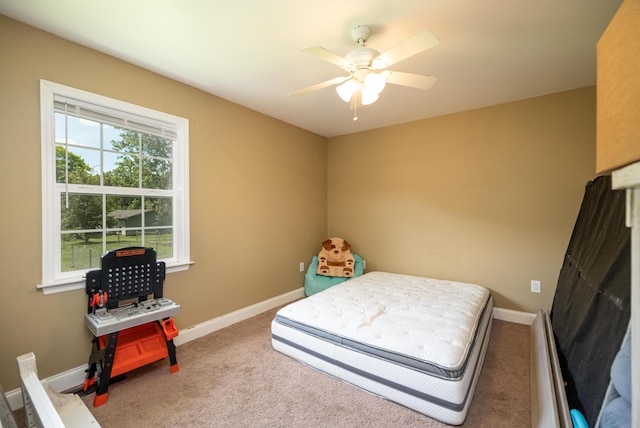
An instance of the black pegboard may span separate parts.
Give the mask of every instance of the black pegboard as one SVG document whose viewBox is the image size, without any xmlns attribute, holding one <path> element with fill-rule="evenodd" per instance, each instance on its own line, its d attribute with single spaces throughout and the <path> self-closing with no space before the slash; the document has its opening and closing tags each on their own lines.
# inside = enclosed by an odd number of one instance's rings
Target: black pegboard
<svg viewBox="0 0 640 428">
<path fill-rule="evenodd" d="M 137 247 L 128 247 L 111 251 L 102 256 L 101 269 L 88 272 L 86 279 L 86 292 L 91 298 L 95 293 L 104 292 L 108 294 L 107 307 L 112 308 L 117 307 L 119 301 L 136 298 L 143 299 L 152 294 L 157 298 L 162 297 L 165 274 L 165 262 L 156 262 L 156 253 L 153 248 Z"/>
</svg>

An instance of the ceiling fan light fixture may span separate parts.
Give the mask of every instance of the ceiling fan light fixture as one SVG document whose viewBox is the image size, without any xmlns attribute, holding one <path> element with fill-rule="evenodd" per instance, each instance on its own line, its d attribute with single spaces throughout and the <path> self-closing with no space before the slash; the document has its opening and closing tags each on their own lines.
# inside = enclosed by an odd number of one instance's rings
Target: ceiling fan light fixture
<svg viewBox="0 0 640 428">
<path fill-rule="evenodd" d="M 336 91 L 342 100 L 346 102 L 350 102 L 351 98 L 359 85 L 351 79 L 349 79 L 340 85 L 336 87 Z"/>
<path fill-rule="evenodd" d="M 367 105 L 371 104 L 379 98 L 379 94 L 384 88 L 386 84 L 386 77 L 380 73 L 369 72 L 364 78 L 362 82 L 352 78 L 348 80 L 336 87 L 336 91 L 342 100 L 349 103 L 355 92 L 360 90 L 362 95 L 362 104 Z"/>
<path fill-rule="evenodd" d="M 374 92 L 378 94 L 383 90 L 386 84 L 386 78 L 382 73 L 369 72 L 364 79 L 365 87 Z"/>
<path fill-rule="evenodd" d="M 361 93 L 362 100 L 361 100 L 363 105 L 369 105 L 375 102 L 379 97 L 378 93 L 370 89 L 365 86 L 365 87 L 362 88 Z"/>
</svg>

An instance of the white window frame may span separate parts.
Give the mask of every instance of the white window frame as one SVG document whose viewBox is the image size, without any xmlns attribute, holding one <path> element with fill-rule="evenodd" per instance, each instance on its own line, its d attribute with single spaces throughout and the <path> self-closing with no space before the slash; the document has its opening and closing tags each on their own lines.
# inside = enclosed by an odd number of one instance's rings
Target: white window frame
<svg viewBox="0 0 640 428">
<path fill-rule="evenodd" d="M 56 169 L 54 97 L 63 97 L 102 108 L 111 113 L 118 112 L 118 118 L 138 120 L 142 118 L 148 118 L 150 122 L 168 124 L 177 136 L 173 151 L 174 158 L 173 169 L 173 230 L 174 242 L 173 257 L 164 260 L 166 264 L 168 273 L 185 270 L 193 263 L 190 259 L 189 164 L 189 120 L 183 118 L 48 81 L 40 80 L 41 124 L 42 214 L 42 283 L 36 286 L 46 294 L 85 288 L 85 274 L 89 269 L 62 273 L 61 264 L 61 239 L 60 200 L 56 186 Z"/>
</svg>

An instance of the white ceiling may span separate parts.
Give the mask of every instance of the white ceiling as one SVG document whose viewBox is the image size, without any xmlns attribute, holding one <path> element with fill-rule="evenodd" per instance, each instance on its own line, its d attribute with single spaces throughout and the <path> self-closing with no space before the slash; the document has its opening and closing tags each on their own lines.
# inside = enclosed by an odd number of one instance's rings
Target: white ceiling
<svg viewBox="0 0 640 428">
<path fill-rule="evenodd" d="M 0 13 L 65 38 L 190 85 L 233 102 L 327 137 L 345 134 L 593 85 L 596 80 L 596 43 L 620 4 L 619 0 L 285 0 L 0 0 Z M 424 28 L 439 37 L 440 45 L 392 66 L 391 70 L 438 76 L 438 81 L 430 90 L 422 90 L 388 84 L 377 102 L 358 111 L 359 121 L 352 121 L 353 113 L 331 87 L 300 97 L 289 97 L 288 93 L 346 73 L 336 66 L 300 51 L 306 47 L 320 45 L 342 56 L 355 47 L 350 35 L 351 27 L 361 24 L 372 26 L 373 32 L 367 45 L 382 53 Z"/>
</svg>

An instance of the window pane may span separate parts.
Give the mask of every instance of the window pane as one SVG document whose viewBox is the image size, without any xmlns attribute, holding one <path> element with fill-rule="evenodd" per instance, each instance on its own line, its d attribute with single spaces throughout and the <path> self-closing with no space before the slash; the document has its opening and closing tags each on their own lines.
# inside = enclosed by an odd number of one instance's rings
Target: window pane
<svg viewBox="0 0 640 428">
<path fill-rule="evenodd" d="M 55 113 L 55 135 L 56 143 L 62 144 L 66 144 L 81 146 L 96 148 L 100 148 L 100 123 L 90 120 L 67 115 L 66 125 L 65 122 L 65 115 L 60 113 Z"/>
<path fill-rule="evenodd" d="M 173 228 L 161 228 L 159 229 L 147 229 L 145 233 L 145 247 L 153 247 L 157 254 L 157 259 L 165 258 L 169 258 L 173 257 Z"/>
<path fill-rule="evenodd" d="M 115 186 L 116 181 L 114 176 L 114 172 L 118 166 L 120 154 L 111 152 L 106 152 L 106 150 L 103 154 L 103 164 L 104 184 L 106 185 Z"/>
<path fill-rule="evenodd" d="M 68 154 L 64 146 L 56 146 L 56 183 L 91 184 L 100 184 L 100 178 L 97 167 L 100 165 L 100 152 L 96 150 L 82 149 L 75 147 L 69 147 Z"/>
<path fill-rule="evenodd" d="M 141 139 L 141 135 L 139 132 L 128 129 L 122 128 L 115 128 L 118 132 L 118 136 L 110 141 L 110 145 L 112 150 L 119 152 L 136 154 L 140 153 Z"/>
<path fill-rule="evenodd" d="M 171 161 L 154 158 L 145 158 L 142 162 L 142 188 L 171 190 L 172 186 L 172 165 Z"/>
<path fill-rule="evenodd" d="M 106 251 L 109 251 L 121 248 L 135 246 L 142 246 L 142 232 L 140 228 L 128 229 L 123 228 L 117 231 L 110 231 L 107 235 L 106 247 Z"/>
<path fill-rule="evenodd" d="M 107 227 L 112 228 L 124 229 L 131 228 L 141 228 L 142 224 L 142 198 L 137 196 L 106 195 L 107 216 L 109 220 Z"/>
<path fill-rule="evenodd" d="M 84 184 L 99 185 L 99 172 L 100 154 L 99 150 L 87 149 L 68 146 L 68 154 L 63 146 L 56 146 L 56 181 L 59 183 Z"/>
<path fill-rule="evenodd" d="M 86 231 L 77 234 L 84 235 L 84 240 L 87 241 L 94 235 L 90 231 L 101 231 L 103 227 L 102 214 L 102 196 L 98 195 L 72 194 L 68 194 L 68 207 L 66 203 L 67 201 L 66 193 L 61 193 L 61 227 L 62 231 Z"/>
<path fill-rule="evenodd" d="M 61 271 L 65 272 L 77 270 L 99 268 L 101 264 L 101 258 L 103 251 L 101 234 L 98 233 L 93 235 L 89 242 L 85 242 L 81 234 L 63 234 L 61 242 Z"/>
<path fill-rule="evenodd" d="M 103 124 L 103 150 L 115 150 L 114 145 L 113 147 L 114 142 L 121 141 L 121 133 L 122 129 L 107 124 Z"/>
<path fill-rule="evenodd" d="M 172 159 L 172 147 L 173 141 L 170 139 L 148 134 L 141 134 L 142 154 L 146 156 L 170 160 Z"/>
<path fill-rule="evenodd" d="M 134 188 L 139 188 L 139 178 L 140 174 L 139 159 L 138 155 L 129 155 L 118 153 L 105 152 L 103 156 L 105 168 L 104 173 L 104 184 L 107 186 Z"/>
<path fill-rule="evenodd" d="M 154 198 L 145 198 L 145 227 L 156 227 L 163 226 L 165 227 L 172 226 L 173 222 L 172 209 L 172 203 L 173 199 L 169 197 L 154 197 Z"/>
<path fill-rule="evenodd" d="M 142 133 L 141 139 L 143 159 L 142 168 L 142 188 L 165 189 L 172 189 L 172 140 L 165 138 Z"/>
</svg>

